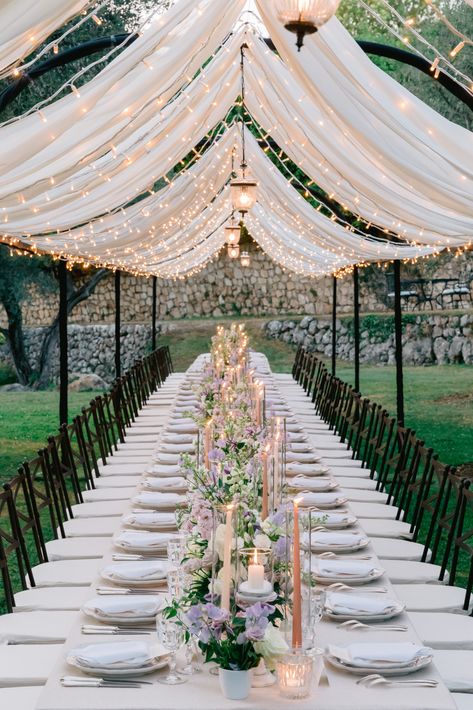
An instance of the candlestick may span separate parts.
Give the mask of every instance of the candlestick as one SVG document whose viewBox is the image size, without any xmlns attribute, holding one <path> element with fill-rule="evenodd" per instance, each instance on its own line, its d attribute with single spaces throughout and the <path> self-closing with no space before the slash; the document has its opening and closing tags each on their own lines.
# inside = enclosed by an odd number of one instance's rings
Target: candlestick
<svg viewBox="0 0 473 710">
<path fill-rule="evenodd" d="M 261 453 L 262 463 L 262 520 L 265 520 L 268 516 L 268 454 L 266 450 Z"/>
<path fill-rule="evenodd" d="M 254 550 L 253 560 L 248 567 L 248 588 L 253 591 L 262 591 L 264 588 L 264 565 L 258 562 L 257 549 Z"/>
<path fill-rule="evenodd" d="M 204 465 L 207 470 L 209 469 L 209 453 L 211 448 L 212 434 L 212 418 L 207 421 L 205 426 L 204 433 Z"/>
<path fill-rule="evenodd" d="M 226 507 L 226 517 L 224 541 L 223 571 L 221 604 L 221 608 L 229 610 L 230 608 L 230 596 L 231 574 L 231 564 L 232 536 L 233 532 L 232 527 L 233 504 L 231 504 Z"/>
<path fill-rule="evenodd" d="M 298 505 L 302 498 L 298 498 L 293 501 L 294 514 L 293 537 L 293 616 L 292 639 L 292 647 L 297 648 L 302 647 L 302 624 L 301 601 L 301 580 L 300 557 L 300 544 L 299 521 L 299 509 Z"/>
</svg>

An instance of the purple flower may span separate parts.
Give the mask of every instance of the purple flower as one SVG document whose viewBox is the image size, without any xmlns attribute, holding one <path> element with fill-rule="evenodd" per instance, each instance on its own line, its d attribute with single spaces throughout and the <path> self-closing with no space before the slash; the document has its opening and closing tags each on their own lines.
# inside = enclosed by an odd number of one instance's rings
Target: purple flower
<svg viewBox="0 0 473 710">
<path fill-rule="evenodd" d="M 284 558 L 286 554 L 287 539 L 285 536 L 281 536 L 276 542 L 274 546 L 273 553 L 275 558 L 280 559 Z"/>
<path fill-rule="evenodd" d="M 222 461 L 225 457 L 225 455 L 221 448 L 214 448 L 209 452 L 208 456 L 210 461 Z"/>
<path fill-rule="evenodd" d="M 259 641 L 263 639 L 267 627 L 269 623 L 268 617 L 273 613 L 275 609 L 273 605 L 258 602 L 247 608 L 246 611 L 241 613 L 241 616 L 245 617 L 245 631 L 240 633 L 237 639 L 237 643 L 242 644 L 248 641 Z"/>
</svg>

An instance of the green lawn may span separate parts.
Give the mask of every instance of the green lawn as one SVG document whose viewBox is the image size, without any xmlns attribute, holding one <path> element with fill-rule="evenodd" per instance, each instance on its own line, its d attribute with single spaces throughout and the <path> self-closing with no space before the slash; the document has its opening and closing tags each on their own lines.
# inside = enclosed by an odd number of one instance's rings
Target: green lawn
<svg viewBox="0 0 473 710">
<path fill-rule="evenodd" d="M 34 457 L 37 451 L 46 444 L 48 435 L 57 433 L 59 397 L 58 391 L 49 390 L 38 392 L 0 392 L 0 481 L 5 481 L 14 474 L 19 464 L 25 459 Z M 79 413 L 82 406 L 86 406 L 96 393 L 91 392 L 69 393 L 69 410 L 71 416 Z"/>
</svg>

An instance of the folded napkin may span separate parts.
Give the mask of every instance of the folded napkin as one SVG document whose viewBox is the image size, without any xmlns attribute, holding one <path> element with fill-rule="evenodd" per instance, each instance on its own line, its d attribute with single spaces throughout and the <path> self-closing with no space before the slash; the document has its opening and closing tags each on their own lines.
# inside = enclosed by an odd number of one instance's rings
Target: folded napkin
<svg viewBox="0 0 473 710">
<path fill-rule="evenodd" d="M 290 421 L 291 422 L 286 422 L 286 432 L 301 432 L 302 430 L 302 426 L 298 422 Z"/>
<path fill-rule="evenodd" d="M 371 561 L 341 560 L 314 558 L 313 556 L 312 561 L 312 571 L 316 576 L 329 578 L 336 577 L 370 577 L 377 569 Z"/>
<path fill-rule="evenodd" d="M 186 498 L 176 493 L 167 493 L 146 491 L 142 491 L 132 499 L 132 503 L 146 507 L 159 509 L 162 508 L 173 508 L 184 505 L 186 502 Z"/>
<path fill-rule="evenodd" d="M 177 424 L 191 425 L 195 424 L 194 420 L 193 419 L 189 417 L 185 417 L 181 414 L 178 413 L 169 420 L 169 426 L 171 426 Z"/>
<path fill-rule="evenodd" d="M 118 596 L 102 596 L 96 597 L 88 601 L 82 608 L 83 613 L 87 615 L 94 615 L 106 618 L 120 616 L 127 618 L 155 617 L 159 612 L 165 602 L 165 596 L 132 595 L 134 596 L 116 595 Z"/>
<path fill-rule="evenodd" d="M 335 614 L 360 616 L 390 614 L 394 611 L 399 608 L 399 602 L 387 595 L 381 594 L 375 594 L 365 595 L 352 593 L 334 592 L 328 592 L 325 605 L 327 609 Z"/>
<path fill-rule="evenodd" d="M 376 643 L 367 643 L 353 643 L 346 647 L 329 646 L 328 649 L 331 655 L 350 665 L 357 667 L 386 666 L 397 666 L 410 665 L 416 658 L 432 655 L 432 649 L 428 647 L 418 645 L 412 642 Z"/>
<path fill-rule="evenodd" d="M 323 514 L 323 521 L 320 523 L 326 527 L 331 527 L 344 525 L 348 526 L 353 524 L 357 521 L 355 517 L 349 513 L 330 513 L 328 512 Z"/>
<path fill-rule="evenodd" d="M 71 650 L 68 656 L 75 657 L 80 664 L 92 668 L 139 668 L 144 665 L 152 658 L 148 643 L 136 641 L 120 641 L 122 642 L 102 643 L 91 644 Z"/>
<path fill-rule="evenodd" d="M 309 492 L 307 493 L 302 493 L 300 497 L 302 497 L 300 504 L 301 507 L 318 507 L 322 509 L 326 506 L 331 506 L 344 503 L 347 499 L 336 492 L 323 492 L 317 493 Z"/>
<path fill-rule="evenodd" d="M 173 477 L 167 477 L 161 478 L 157 477 L 145 478 L 143 485 L 146 490 L 157 491 L 171 489 L 178 489 L 187 490 L 187 482 L 185 478 L 181 476 L 175 476 Z"/>
<path fill-rule="evenodd" d="M 286 436 L 288 442 L 298 443 L 307 442 L 308 437 L 305 434 L 296 432 L 288 432 L 287 431 Z"/>
<path fill-rule="evenodd" d="M 312 478 L 300 475 L 298 475 L 290 480 L 289 484 L 291 488 L 296 488 L 300 490 L 316 491 L 327 491 L 335 489 L 339 487 L 335 480 L 330 478 Z"/>
<path fill-rule="evenodd" d="M 194 422 L 178 423 L 173 422 L 167 425 L 166 431 L 170 433 L 181 433 L 196 434 L 198 431 L 198 426 Z"/>
<path fill-rule="evenodd" d="M 172 538 L 172 534 L 163 532 L 131 531 L 124 530 L 117 534 L 114 538 L 115 545 L 121 548 L 146 548 L 152 550 L 166 550 L 167 542 Z"/>
<path fill-rule="evenodd" d="M 368 540 L 364 535 L 356 533 L 330 532 L 321 532 L 317 531 L 312 533 L 311 540 L 313 546 L 350 547 L 356 547 L 368 541 Z M 304 533 L 302 537 L 302 542 L 307 547 L 309 543 L 309 533 Z"/>
<path fill-rule="evenodd" d="M 314 451 L 313 447 L 309 443 L 301 442 L 296 442 L 290 441 L 287 446 L 288 450 L 292 452 L 303 453 L 309 453 Z"/>
<path fill-rule="evenodd" d="M 109 578 L 117 580 L 130 582 L 135 581 L 146 581 L 161 580 L 165 578 L 169 567 L 168 562 L 154 561 L 133 561 L 129 562 L 119 562 L 113 563 L 105 567 L 103 571 L 103 575 Z"/>
<path fill-rule="evenodd" d="M 301 453 L 290 451 L 286 451 L 286 462 L 289 463 L 293 462 L 310 463 L 316 463 L 320 461 L 320 456 L 313 452 L 307 453 Z"/>
<path fill-rule="evenodd" d="M 176 520 L 174 512 L 136 512 L 127 514 L 122 517 L 122 524 L 138 528 L 172 528 L 176 527 Z"/>
<path fill-rule="evenodd" d="M 301 474 L 307 476 L 318 476 L 329 472 L 329 467 L 324 464 L 311 464 L 292 462 L 287 464 L 286 471 L 287 475 L 299 475 Z"/>
<path fill-rule="evenodd" d="M 155 459 L 159 460 L 159 454 L 174 454 L 195 453 L 195 447 L 193 443 L 171 443 L 163 442 L 159 447 L 159 451 L 157 455 L 155 455 Z"/>
<path fill-rule="evenodd" d="M 150 475 L 161 477 L 169 476 L 173 477 L 180 474 L 181 468 L 179 464 L 155 464 L 146 469 L 146 473 Z"/>
<path fill-rule="evenodd" d="M 192 434 L 165 434 L 162 439 L 164 443 L 183 444 L 191 444 L 194 442 L 195 438 Z"/>
<path fill-rule="evenodd" d="M 159 451 L 154 454 L 153 460 L 159 464 L 167 464 L 174 465 L 179 464 L 181 457 L 181 453 L 164 453 Z"/>
</svg>

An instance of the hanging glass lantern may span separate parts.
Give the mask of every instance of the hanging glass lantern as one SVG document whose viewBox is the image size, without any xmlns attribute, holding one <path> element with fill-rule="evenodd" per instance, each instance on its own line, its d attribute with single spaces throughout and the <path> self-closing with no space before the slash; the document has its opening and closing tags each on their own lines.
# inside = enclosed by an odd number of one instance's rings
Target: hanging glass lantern
<svg viewBox="0 0 473 710">
<path fill-rule="evenodd" d="M 243 166 L 240 175 L 233 179 L 230 183 L 232 204 L 234 209 L 242 214 L 246 213 L 252 208 L 256 201 L 256 194 L 257 182 L 246 174 Z"/>
<path fill-rule="evenodd" d="M 234 245 L 235 244 L 228 244 L 227 247 L 227 251 L 229 258 L 234 259 L 238 258 L 240 254 L 240 249 L 238 244 Z"/>
<path fill-rule="evenodd" d="M 225 226 L 225 236 L 227 245 L 235 245 L 239 244 L 240 239 L 241 231 L 240 225 L 236 222 L 232 215 L 232 218 L 228 225 Z"/>
<path fill-rule="evenodd" d="M 250 264 L 250 256 L 248 252 L 247 251 L 243 251 L 242 253 L 241 251 L 241 259 L 240 259 L 242 267 L 248 267 Z"/>
<path fill-rule="evenodd" d="M 278 18 L 284 25 L 287 30 L 296 34 L 297 38 L 296 44 L 299 52 L 303 44 L 304 35 L 314 33 L 329 20 L 334 16 L 340 3 L 340 0 L 279 0 L 277 4 Z"/>
</svg>

